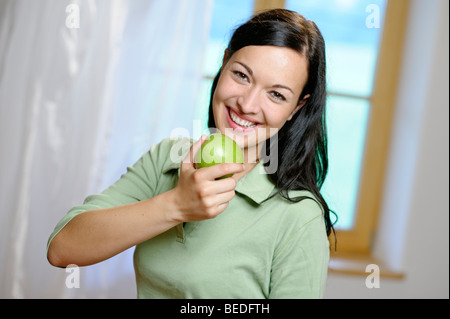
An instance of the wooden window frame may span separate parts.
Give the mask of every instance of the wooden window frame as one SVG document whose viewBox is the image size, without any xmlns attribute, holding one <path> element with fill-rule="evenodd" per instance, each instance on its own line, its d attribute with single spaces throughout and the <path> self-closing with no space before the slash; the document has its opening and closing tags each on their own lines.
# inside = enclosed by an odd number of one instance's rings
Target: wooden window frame
<svg viewBox="0 0 450 319">
<path fill-rule="evenodd" d="M 267 10 L 278 8 L 285 8 L 285 0 L 255 0 L 254 3 L 254 12 L 256 13 Z"/>
<path fill-rule="evenodd" d="M 351 230 L 336 230 L 338 241 L 337 252 L 364 255 L 370 255 L 375 232 L 377 227 L 382 200 L 389 146 L 400 71 L 401 62 L 409 10 L 410 0 L 387 0 L 384 23 L 374 83 L 373 93 L 369 100 L 371 105 L 371 111 L 367 131 L 356 212 L 355 216 L 354 225 Z"/>
</svg>

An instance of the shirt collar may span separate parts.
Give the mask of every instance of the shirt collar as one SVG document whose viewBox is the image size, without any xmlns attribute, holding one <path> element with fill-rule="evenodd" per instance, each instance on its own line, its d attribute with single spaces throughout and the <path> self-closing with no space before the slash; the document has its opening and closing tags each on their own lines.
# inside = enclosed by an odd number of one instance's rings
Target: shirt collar
<svg viewBox="0 0 450 319">
<path fill-rule="evenodd" d="M 260 204 L 270 196 L 274 191 L 275 187 L 274 183 L 270 180 L 268 175 L 264 169 L 263 163 L 259 162 L 251 171 L 238 180 L 237 185 L 235 190 L 251 199 L 258 204 Z"/>
</svg>

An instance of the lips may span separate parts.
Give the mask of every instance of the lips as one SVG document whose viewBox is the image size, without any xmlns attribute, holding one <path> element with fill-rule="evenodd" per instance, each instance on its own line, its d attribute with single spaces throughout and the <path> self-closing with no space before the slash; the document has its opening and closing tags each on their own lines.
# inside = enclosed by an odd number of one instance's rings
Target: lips
<svg viewBox="0 0 450 319">
<path fill-rule="evenodd" d="M 233 109 L 229 107 L 227 107 L 227 120 L 230 127 L 236 130 L 245 132 L 248 131 L 252 130 L 261 125 L 257 122 L 248 117 L 238 113 Z"/>
</svg>

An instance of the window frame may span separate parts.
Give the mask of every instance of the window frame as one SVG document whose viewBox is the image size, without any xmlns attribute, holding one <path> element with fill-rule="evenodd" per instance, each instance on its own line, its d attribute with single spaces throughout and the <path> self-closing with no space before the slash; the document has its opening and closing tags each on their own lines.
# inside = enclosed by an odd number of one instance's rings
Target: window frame
<svg viewBox="0 0 450 319">
<path fill-rule="evenodd" d="M 383 196 L 383 187 L 385 180 L 388 155 L 397 91 L 400 73 L 400 69 L 409 10 L 410 0 L 387 0 L 383 28 L 374 80 L 374 86 L 372 95 L 369 100 L 371 106 L 360 178 L 360 182 L 355 214 L 354 226 L 349 230 L 337 230 L 336 235 L 338 240 L 335 255 L 342 253 L 365 255 L 370 256 L 374 237 L 377 227 Z"/>
</svg>

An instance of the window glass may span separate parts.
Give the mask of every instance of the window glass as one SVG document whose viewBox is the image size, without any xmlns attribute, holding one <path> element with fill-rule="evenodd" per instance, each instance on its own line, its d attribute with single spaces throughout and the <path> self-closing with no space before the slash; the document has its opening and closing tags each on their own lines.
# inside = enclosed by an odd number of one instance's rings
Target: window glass
<svg viewBox="0 0 450 319">
<path fill-rule="evenodd" d="M 321 191 L 330 208 L 338 214 L 338 221 L 335 225 L 336 229 L 350 229 L 353 225 L 355 211 L 355 207 L 357 203 L 358 191 L 366 131 L 370 109 L 370 105 L 368 100 L 331 96 L 327 100 L 327 114 L 328 148 L 329 168 L 327 177 Z"/>
<path fill-rule="evenodd" d="M 381 33 L 386 0 L 373 0 L 369 1 L 353 0 L 286 0 L 286 8 L 301 13 L 306 18 L 315 22 L 321 31 L 326 42 L 328 91 L 367 97 L 371 96 Z"/>
<path fill-rule="evenodd" d="M 240 25 L 248 20 L 253 14 L 254 0 L 215 0 L 213 6 L 213 11 L 210 34 L 210 40 L 208 44 L 207 60 L 205 67 L 205 74 L 211 76 L 215 76 L 221 65 L 224 52 L 234 30 Z"/>
</svg>

